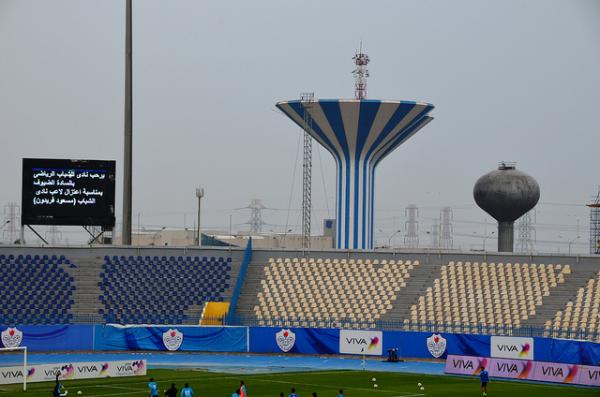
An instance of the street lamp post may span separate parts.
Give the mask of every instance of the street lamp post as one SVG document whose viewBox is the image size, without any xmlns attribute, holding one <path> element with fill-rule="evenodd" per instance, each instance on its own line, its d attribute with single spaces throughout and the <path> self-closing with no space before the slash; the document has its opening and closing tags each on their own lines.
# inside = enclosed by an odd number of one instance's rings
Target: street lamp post
<svg viewBox="0 0 600 397">
<path fill-rule="evenodd" d="M 568 254 L 571 255 L 571 247 L 573 243 L 581 237 L 582 236 L 577 236 L 577 237 L 570 241 L 569 240 L 568 247 Z"/>
<path fill-rule="evenodd" d="M 403 230 L 396 230 L 396 231 L 391 234 L 392 235 L 387 236 L 387 233 L 386 235 L 388 238 L 388 244 L 387 248 L 391 248 L 391 241 L 394 236 L 402 231 Z M 385 234 L 385 232 L 381 229 L 379 229 L 379 232 Z"/>
<path fill-rule="evenodd" d="M 480 234 L 476 232 L 474 232 L 472 233 L 476 236 L 480 236 L 482 237 L 482 249 L 485 253 L 486 240 L 492 237 L 495 233 L 496 232 L 492 232 L 488 235 L 481 236 Z"/>
<path fill-rule="evenodd" d="M 204 188 L 197 188 L 196 191 L 196 196 L 198 199 L 198 212 L 197 229 L 196 244 L 197 246 L 201 246 L 201 200 L 204 196 Z"/>
</svg>

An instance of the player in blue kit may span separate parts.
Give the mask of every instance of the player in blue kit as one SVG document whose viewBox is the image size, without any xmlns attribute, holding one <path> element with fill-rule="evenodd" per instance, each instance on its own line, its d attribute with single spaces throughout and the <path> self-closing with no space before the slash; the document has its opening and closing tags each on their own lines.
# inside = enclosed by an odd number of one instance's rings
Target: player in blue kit
<svg viewBox="0 0 600 397">
<path fill-rule="evenodd" d="M 158 389 L 158 385 L 155 381 L 154 378 L 150 378 L 148 385 L 149 390 L 150 394 L 150 397 L 158 397 L 159 395 Z"/>
<path fill-rule="evenodd" d="M 480 377 L 482 395 L 487 397 L 487 384 L 489 381 L 489 375 L 487 370 L 483 366 L 479 369 L 481 370 L 479 375 Z"/>
<path fill-rule="evenodd" d="M 181 397 L 193 397 L 194 393 L 193 394 L 193 389 L 190 387 L 188 383 L 186 383 L 184 388 L 181 389 Z"/>
</svg>

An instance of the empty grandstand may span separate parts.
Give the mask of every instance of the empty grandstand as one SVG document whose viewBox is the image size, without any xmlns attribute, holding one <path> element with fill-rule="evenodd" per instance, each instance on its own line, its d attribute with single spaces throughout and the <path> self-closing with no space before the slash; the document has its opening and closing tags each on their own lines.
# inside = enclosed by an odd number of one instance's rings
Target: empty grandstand
<svg viewBox="0 0 600 397">
<path fill-rule="evenodd" d="M 595 277 L 588 279 L 584 286 L 579 288 L 575 297 L 567 302 L 563 310 L 557 311 L 553 319 L 546 321 L 546 329 L 551 330 L 558 330 L 557 336 L 564 337 L 569 337 L 576 336 L 580 334 L 597 334 L 600 329 L 600 316 L 599 312 L 600 304 L 600 271 Z"/>
<path fill-rule="evenodd" d="M 0 247 L 0 323 L 7 325 L 31 324 L 99 323 L 142 324 L 199 324 L 207 302 L 231 303 L 231 313 L 225 316 L 227 305 L 209 311 L 204 323 L 226 323 L 234 325 L 260 325 L 391 329 L 507 335 L 544 335 L 599 340 L 598 305 L 600 297 L 600 280 L 596 257 L 552 256 L 533 256 L 513 254 L 411 251 L 403 252 L 367 251 L 294 251 L 254 250 L 245 272 L 241 273 L 244 250 L 232 247 L 204 249 L 110 248 L 58 248 Z"/>
<path fill-rule="evenodd" d="M 72 320 L 71 307 L 73 303 L 74 280 L 65 268 L 74 267 L 64 256 L 48 255 L 0 255 L 0 282 L 3 286 L 0 290 L 1 313 L 4 324 L 55 323 L 68 323 Z"/>
<path fill-rule="evenodd" d="M 195 307 L 200 310 L 205 302 L 222 301 L 226 292 L 230 287 L 231 258 L 213 257 L 169 256 L 140 257 L 106 256 L 100 279 L 101 294 L 98 299 L 105 307 L 99 311 L 107 323 L 122 323 L 179 324 L 189 322 L 198 324 L 199 316 L 193 319 L 189 309 Z"/>
</svg>

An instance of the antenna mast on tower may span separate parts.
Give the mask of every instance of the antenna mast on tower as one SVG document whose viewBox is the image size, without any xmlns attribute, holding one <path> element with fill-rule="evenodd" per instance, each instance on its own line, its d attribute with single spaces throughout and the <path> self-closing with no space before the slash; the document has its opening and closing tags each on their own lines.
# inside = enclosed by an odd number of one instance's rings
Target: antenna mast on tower
<svg viewBox="0 0 600 397">
<path fill-rule="evenodd" d="M 360 50 L 354 55 L 353 59 L 355 63 L 356 67 L 352 72 L 355 78 L 355 99 L 359 100 L 366 99 L 367 93 L 367 79 L 369 76 L 369 72 L 367 68 L 367 64 L 371 61 L 370 60 L 367 54 L 362 52 L 362 43 L 361 41 Z"/>
</svg>

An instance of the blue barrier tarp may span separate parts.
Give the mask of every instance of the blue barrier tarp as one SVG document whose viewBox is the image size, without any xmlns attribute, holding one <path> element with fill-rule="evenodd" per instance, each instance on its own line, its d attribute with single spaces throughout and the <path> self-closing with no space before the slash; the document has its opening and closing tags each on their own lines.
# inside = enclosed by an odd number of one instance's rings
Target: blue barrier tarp
<svg viewBox="0 0 600 397">
<path fill-rule="evenodd" d="M 289 337 L 294 337 L 293 347 L 287 352 L 298 354 L 338 354 L 339 350 L 339 329 L 329 329 L 317 328 L 313 329 L 297 328 L 285 329 L 291 331 Z M 278 345 L 277 341 L 276 334 L 284 330 L 279 327 L 250 327 L 250 351 L 264 353 L 280 353 L 284 350 Z"/>
<path fill-rule="evenodd" d="M 93 336 L 94 325 L 69 325 L 44 325 L 18 326 L 17 329 L 24 334 L 20 346 L 27 346 L 29 351 L 57 351 L 80 350 L 90 350 L 94 349 Z M 3 331 L 8 327 L 4 326 L 0 326 L 0 331 Z"/>
<path fill-rule="evenodd" d="M 247 348 L 247 327 L 211 327 L 189 326 L 131 326 L 97 325 L 95 329 L 95 339 L 94 346 L 95 350 L 160 350 L 164 351 L 168 350 L 163 339 L 163 335 L 171 330 L 176 330 L 182 334 L 182 341 L 177 350 L 184 351 L 229 352 L 245 352 Z"/>
</svg>

